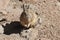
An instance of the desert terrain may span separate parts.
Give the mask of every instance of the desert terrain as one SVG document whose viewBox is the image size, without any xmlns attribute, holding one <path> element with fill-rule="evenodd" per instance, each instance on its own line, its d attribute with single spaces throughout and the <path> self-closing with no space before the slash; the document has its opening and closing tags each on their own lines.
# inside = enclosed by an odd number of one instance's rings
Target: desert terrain
<svg viewBox="0 0 60 40">
<path fill-rule="evenodd" d="M 0 40 L 60 40 L 60 0 L 0 0 Z M 23 7 L 23 5 L 29 5 L 29 8 L 31 9 L 28 9 L 33 11 L 32 14 L 34 15 L 36 11 L 37 19 L 34 20 L 37 20 L 36 25 L 35 23 L 34 28 L 30 27 L 32 28 L 27 28 L 20 23 L 20 17 L 24 10 Z M 30 12 L 29 10 L 28 14 Z M 34 18 L 33 16 L 32 20 Z M 24 18 L 23 20 L 25 20 Z"/>
</svg>

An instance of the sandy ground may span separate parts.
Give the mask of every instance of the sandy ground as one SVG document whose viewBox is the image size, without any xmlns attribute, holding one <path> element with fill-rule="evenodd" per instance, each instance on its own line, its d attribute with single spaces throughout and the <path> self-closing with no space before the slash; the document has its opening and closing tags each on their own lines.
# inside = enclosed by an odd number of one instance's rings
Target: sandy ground
<svg viewBox="0 0 60 40">
<path fill-rule="evenodd" d="M 60 40 L 60 0 L 0 0 L 0 40 Z M 35 24 L 35 28 L 30 28 L 28 29 L 21 25 L 20 22 L 20 16 L 23 11 L 23 7 L 21 6 L 24 4 L 29 4 L 31 8 L 31 10 L 35 10 L 33 11 L 37 12 L 38 17 L 39 17 L 36 26 Z"/>
</svg>

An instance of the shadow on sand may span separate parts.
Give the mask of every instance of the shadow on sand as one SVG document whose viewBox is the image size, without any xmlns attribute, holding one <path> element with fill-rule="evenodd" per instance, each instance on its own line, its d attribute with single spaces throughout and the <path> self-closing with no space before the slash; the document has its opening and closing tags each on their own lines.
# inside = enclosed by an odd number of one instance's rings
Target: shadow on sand
<svg viewBox="0 0 60 40">
<path fill-rule="evenodd" d="M 15 33 L 21 33 L 21 31 L 29 29 L 30 28 L 27 28 L 21 25 L 20 22 L 16 21 L 12 22 L 9 24 L 5 24 L 7 25 L 2 27 L 4 27 L 4 34 L 9 35 L 13 33 L 17 34 Z"/>
</svg>

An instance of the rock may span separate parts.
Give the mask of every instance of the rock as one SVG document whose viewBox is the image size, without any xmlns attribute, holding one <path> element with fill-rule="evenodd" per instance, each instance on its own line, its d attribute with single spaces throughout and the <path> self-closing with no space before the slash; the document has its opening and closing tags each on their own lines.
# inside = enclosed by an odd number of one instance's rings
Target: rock
<svg viewBox="0 0 60 40">
<path fill-rule="evenodd" d="M 2 25 L 0 25 L 0 32 L 1 34 L 4 33 L 4 27 L 3 29 Z"/>
<path fill-rule="evenodd" d="M 36 38 L 38 34 L 38 30 L 31 28 L 27 30 L 23 30 L 25 31 L 21 32 L 21 35 L 22 37 L 27 39 L 28 40 L 35 40 L 35 38 Z"/>
</svg>

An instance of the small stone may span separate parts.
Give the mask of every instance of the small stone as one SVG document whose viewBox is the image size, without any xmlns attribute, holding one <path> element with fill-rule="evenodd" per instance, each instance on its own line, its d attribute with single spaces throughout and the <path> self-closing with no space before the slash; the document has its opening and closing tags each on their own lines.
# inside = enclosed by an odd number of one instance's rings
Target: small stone
<svg viewBox="0 0 60 40">
<path fill-rule="evenodd" d="M 2 25 L 0 25 L 0 32 L 1 34 L 4 33 L 4 27 L 3 29 Z"/>
<path fill-rule="evenodd" d="M 38 30 L 31 28 L 30 29 L 22 31 L 21 33 L 21 37 L 22 36 L 28 39 L 29 37 L 29 40 L 33 40 L 37 37 L 38 33 Z M 25 32 L 28 31 L 28 33 Z"/>
<path fill-rule="evenodd" d="M 60 6 L 60 2 L 57 2 L 56 5 L 59 6 Z"/>
<path fill-rule="evenodd" d="M 5 10 L 0 10 L 1 14 L 6 15 L 7 13 L 7 11 Z"/>
</svg>

